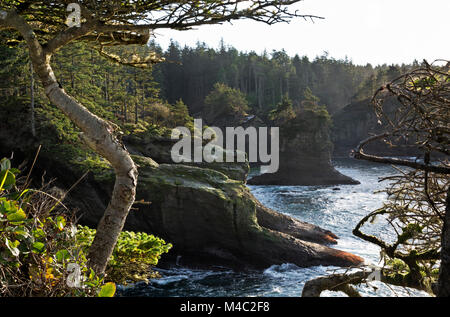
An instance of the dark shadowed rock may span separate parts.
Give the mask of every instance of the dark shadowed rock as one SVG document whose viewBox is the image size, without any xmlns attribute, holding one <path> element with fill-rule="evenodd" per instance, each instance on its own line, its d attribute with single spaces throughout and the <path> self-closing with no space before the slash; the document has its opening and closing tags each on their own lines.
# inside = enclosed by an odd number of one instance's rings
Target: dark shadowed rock
<svg viewBox="0 0 450 317">
<path fill-rule="evenodd" d="M 151 157 L 156 162 L 160 164 L 173 164 L 173 161 L 171 157 L 171 150 L 173 146 L 177 141 L 166 137 L 154 136 L 144 138 L 134 135 L 126 136 L 123 139 L 128 149 L 131 154 Z M 183 163 L 184 165 L 188 165 L 213 169 L 223 173 L 232 179 L 241 181 L 245 183 L 246 182 L 250 167 L 248 162 L 234 162 L 230 163 L 226 162 L 214 162 L 210 163 L 200 162 L 194 162 L 190 163 Z"/>
<path fill-rule="evenodd" d="M 385 132 L 385 127 L 381 125 L 376 115 L 370 99 L 366 99 L 361 101 L 355 102 L 348 105 L 333 115 L 332 140 L 334 144 L 334 151 L 333 155 L 336 157 L 348 157 L 350 152 L 363 140 L 371 135 L 378 134 Z M 412 156 L 420 154 L 414 147 L 392 147 L 380 140 L 377 140 L 368 144 L 365 148 L 365 152 L 369 153 L 396 156 Z M 387 113 L 393 113 L 400 103 L 394 98 L 387 98 L 383 105 Z"/>
<path fill-rule="evenodd" d="M 134 156 L 133 158 L 139 166 L 139 180 L 137 200 L 151 203 L 136 204 L 137 210 L 130 212 L 124 229 L 148 232 L 161 237 L 174 244 L 174 248 L 170 253 L 194 261 L 199 261 L 203 265 L 210 263 L 226 263 L 236 267 L 266 267 L 274 264 L 293 263 L 299 266 L 327 265 L 346 266 L 361 264 L 362 259 L 354 255 L 331 248 L 324 244 L 335 243 L 336 236 L 330 232 L 317 227 L 278 213 L 265 207 L 254 198 L 247 187 L 240 182 L 229 178 L 224 174 L 214 170 L 183 165 L 158 164 L 149 158 Z M 103 209 L 90 207 L 91 212 L 84 214 L 82 221 L 94 226 L 102 215 Z"/>
<path fill-rule="evenodd" d="M 336 236 L 330 232 L 279 213 L 265 207 L 255 199 L 239 177 L 228 177 L 230 169 L 223 170 L 176 164 L 159 164 L 147 157 L 137 155 L 132 157 L 139 166 L 139 175 L 136 201 L 127 219 L 125 229 L 150 233 L 161 237 L 175 246 L 169 253 L 195 263 L 200 263 L 204 266 L 215 264 L 240 268 L 251 267 L 267 267 L 274 264 L 293 263 L 299 266 L 325 265 L 346 266 L 361 264 L 362 259 L 354 255 L 331 248 L 325 244 L 335 243 Z M 109 201 L 114 181 L 114 175 L 109 165 L 101 159 L 86 161 L 86 152 L 77 151 L 70 147 L 53 143 L 51 147 L 43 146 L 33 171 L 32 177 L 38 187 L 45 170 L 45 180 L 56 179 L 52 184 L 66 190 L 78 181 L 87 169 L 92 170 L 68 194 L 63 203 L 70 209 L 77 210 L 81 223 L 95 228 Z M 14 161 L 18 164 L 26 159 L 32 163 L 38 140 L 30 138 L 25 125 L 4 125 L 0 131 L 0 154 L 9 156 L 14 151 Z M 48 127 L 37 131 L 48 131 L 50 135 L 56 134 Z"/>
<path fill-rule="evenodd" d="M 313 111 L 303 111 L 295 118 L 285 123 L 280 129 L 280 163 L 279 170 L 275 173 L 268 173 L 256 176 L 248 180 L 248 184 L 257 185 L 326 185 L 349 184 L 359 184 L 359 182 L 338 172 L 331 164 L 331 154 L 333 146 L 330 139 L 329 132 L 329 119 L 327 114 Z"/>
</svg>

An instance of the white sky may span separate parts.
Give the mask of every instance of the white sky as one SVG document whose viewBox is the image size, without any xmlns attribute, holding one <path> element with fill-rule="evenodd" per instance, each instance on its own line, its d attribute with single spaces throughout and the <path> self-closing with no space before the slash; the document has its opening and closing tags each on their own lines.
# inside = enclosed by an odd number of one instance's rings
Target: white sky
<svg viewBox="0 0 450 317">
<path fill-rule="evenodd" d="M 171 38 L 182 45 L 195 46 L 197 41 L 206 42 L 210 47 L 217 48 L 221 39 L 226 43 L 242 51 L 262 53 L 265 49 L 270 53 L 273 49 L 280 50 L 284 48 L 289 55 L 306 55 L 312 59 L 325 51 L 329 52 L 329 56 L 339 59 L 347 56 L 356 64 L 376 64 L 409 63 L 415 59 L 432 61 L 436 59 L 450 59 L 450 0 L 305 0 L 294 6 L 304 14 L 311 14 L 325 17 L 325 20 L 317 20 L 313 23 L 299 18 L 295 19 L 289 24 L 284 23 L 270 26 L 252 21 L 242 20 L 233 22 L 233 25 L 227 24 L 211 26 L 204 26 L 188 31 L 158 30 L 156 40 L 165 50 Z"/>
</svg>

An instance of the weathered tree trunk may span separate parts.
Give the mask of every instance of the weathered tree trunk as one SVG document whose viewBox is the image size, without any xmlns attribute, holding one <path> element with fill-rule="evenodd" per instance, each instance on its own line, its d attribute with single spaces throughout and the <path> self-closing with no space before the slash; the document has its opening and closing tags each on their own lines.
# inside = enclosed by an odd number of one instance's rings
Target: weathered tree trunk
<svg viewBox="0 0 450 317">
<path fill-rule="evenodd" d="M 337 291 L 341 291 L 345 293 L 350 297 L 358 297 L 362 296 L 349 284 L 356 284 L 363 283 L 365 280 L 372 272 L 371 270 L 364 270 L 351 273 L 332 274 L 332 275 L 323 276 L 307 281 L 304 286 L 302 292 L 302 297 L 320 297 L 321 293 L 326 290 Z"/>
<path fill-rule="evenodd" d="M 138 124 L 138 104 L 139 103 L 135 102 L 135 124 Z"/>
<path fill-rule="evenodd" d="M 439 276 L 438 283 L 438 289 L 437 296 L 442 297 L 450 297 L 450 188 L 447 190 L 446 207 L 441 238 L 441 260 Z"/>
<path fill-rule="evenodd" d="M 30 62 L 30 91 L 31 97 L 30 106 L 30 110 L 31 132 L 33 137 L 37 136 L 36 135 L 35 126 L 35 94 L 34 87 L 35 83 L 34 76 L 33 65 L 31 61 Z"/>
<path fill-rule="evenodd" d="M 262 109 L 262 103 L 264 91 L 264 79 L 265 78 L 261 77 L 259 79 L 259 92 L 257 96 L 258 96 L 258 107 L 261 111 Z"/>
<path fill-rule="evenodd" d="M 125 222 L 127 216 L 135 198 L 137 182 L 137 169 L 128 152 L 123 145 L 115 136 L 113 125 L 93 114 L 63 90 L 58 83 L 50 64 L 51 57 L 54 50 L 70 41 L 70 36 L 81 36 L 90 32 L 92 27 L 87 23 L 82 27 L 74 29 L 75 35 L 61 34 L 52 45 L 41 46 L 31 28 L 23 18 L 13 11 L 0 11 L 0 25 L 16 29 L 23 37 L 27 43 L 31 59 L 35 72 L 42 82 L 45 92 L 50 101 L 55 105 L 77 125 L 83 132 L 82 136 L 91 148 L 109 161 L 114 169 L 116 175 L 116 179 L 110 203 L 98 225 L 96 235 L 89 251 L 89 265 L 98 273 L 103 273 Z"/>
<path fill-rule="evenodd" d="M 127 123 L 128 121 L 127 113 L 128 111 L 127 104 L 125 101 L 124 105 L 123 116 L 124 123 Z"/>
</svg>

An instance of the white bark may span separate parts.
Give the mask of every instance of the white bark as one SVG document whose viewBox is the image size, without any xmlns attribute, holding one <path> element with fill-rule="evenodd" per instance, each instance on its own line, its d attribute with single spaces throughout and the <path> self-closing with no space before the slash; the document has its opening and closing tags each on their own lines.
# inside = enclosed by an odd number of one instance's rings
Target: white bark
<svg viewBox="0 0 450 317">
<path fill-rule="evenodd" d="M 137 169 L 127 150 L 115 136 L 114 128 L 111 124 L 95 115 L 64 91 L 59 85 L 50 64 L 52 53 L 62 46 L 77 38 L 90 33 L 96 25 L 88 22 L 79 28 L 71 28 L 59 34 L 44 47 L 40 44 L 31 28 L 24 19 L 12 11 L 0 11 L 0 28 L 14 28 L 22 35 L 28 46 L 32 64 L 36 74 L 42 82 L 45 92 L 50 101 L 55 105 L 81 129 L 84 138 L 90 147 L 110 162 L 116 174 L 116 179 L 110 203 L 98 225 L 97 232 L 89 253 L 89 265 L 98 273 L 103 273 L 125 222 L 126 218 L 135 198 L 137 179 Z"/>
</svg>

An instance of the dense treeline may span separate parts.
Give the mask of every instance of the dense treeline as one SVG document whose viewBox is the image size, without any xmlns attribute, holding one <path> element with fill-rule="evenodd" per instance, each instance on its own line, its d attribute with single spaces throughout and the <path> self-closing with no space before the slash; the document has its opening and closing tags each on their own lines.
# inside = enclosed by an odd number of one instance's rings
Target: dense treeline
<svg viewBox="0 0 450 317">
<path fill-rule="evenodd" d="M 187 107 L 180 101 L 169 104 L 160 98 L 158 84 L 154 81 L 151 69 L 136 68 L 112 63 L 97 52 L 82 43 L 74 43 L 63 48 L 53 57 L 55 73 L 60 85 L 69 93 L 78 99 L 93 112 L 120 125 L 135 124 L 142 122 L 165 125 L 169 127 L 184 124 L 188 115 Z M 24 47 L 9 47 L 5 45 L 0 45 L 0 96 L 30 97 L 33 78 L 28 55 Z M 132 56 L 136 53 L 141 54 L 151 53 L 148 47 L 131 46 L 124 48 L 116 48 L 114 52 L 123 56 Z M 35 103 L 37 108 L 49 104 L 40 85 L 34 84 Z"/>
<path fill-rule="evenodd" d="M 186 123 L 189 114 L 207 116 L 211 111 L 205 102 L 206 98 L 214 89 L 215 84 L 221 83 L 241 92 L 248 102 L 247 112 L 257 114 L 266 119 L 284 98 L 289 98 L 294 108 L 301 108 L 313 97 L 332 114 L 351 102 L 370 97 L 378 86 L 417 65 L 383 65 L 374 67 L 369 64 L 365 66 L 355 65 L 349 60 L 336 60 L 325 53 L 312 60 L 305 56 L 290 56 L 283 50 L 260 54 L 241 52 L 222 43 L 218 49 L 210 48 L 203 43 L 198 43 L 196 47 L 181 47 L 173 41 L 165 52 L 153 41 L 146 47 L 133 46 L 122 48 L 116 48 L 116 53 L 132 57 L 136 54 L 149 54 L 154 51 L 165 58 L 165 62 L 156 65 L 151 69 L 143 69 L 114 64 L 83 43 L 72 44 L 65 47 L 54 56 L 54 67 L 61 86 L 67 91 L 83 102 L 92 111 L 121 125 L 145 122 L 172 127 Z M 3 44 L 0 48 L 0 96 L 30 96 L 32 78 L 28 55 L 24 47 L 9 47 Z M 36 84 L 35 94 L 36 106 L 46 100 L 43 93 Z"/>
<path fill-rule="evenodd" d="M 374 67 L 369 64 L 363 66 L 355 65 L 349 59 L 337 60 L 329 56 L 326 52 L 312 60 L 305 56 L 296 55 L 290 58 L 284 50 L 274 51 L 270 53 L 265 52 L 259 55 L 254 52 L 241 52 L 221 42 L 218 49 L 209 48 L 205 43 L 198 43 L 196 47 L 182 47 L 173 41 L 165 52 L 153 41 L 150 46 L 164 56 L 166 62 L 156 65 L 153 72 L 155 80 L 160 84 L 162 96 L 171 103 L 181 99 L 186 103 L 194 114 L 203 111 L 205 98 L 212 89 L 215 83 L 219 82 L 240 90 L 246 95 L 250 105 L 257 113 L 261 112 L 265 114 L 276 106 L 282 100 L 284 95 L 288 96 L 293 102 L 294 107 L 301 105 L 305 98 L 305 91 L 309 88 L 327 108 L 329 112 L 333 113 L 351 102 L 370 97 L 380 85 L 396 77 L 410 69 L 412 65 L 383 65 Z"/>
</svg>

